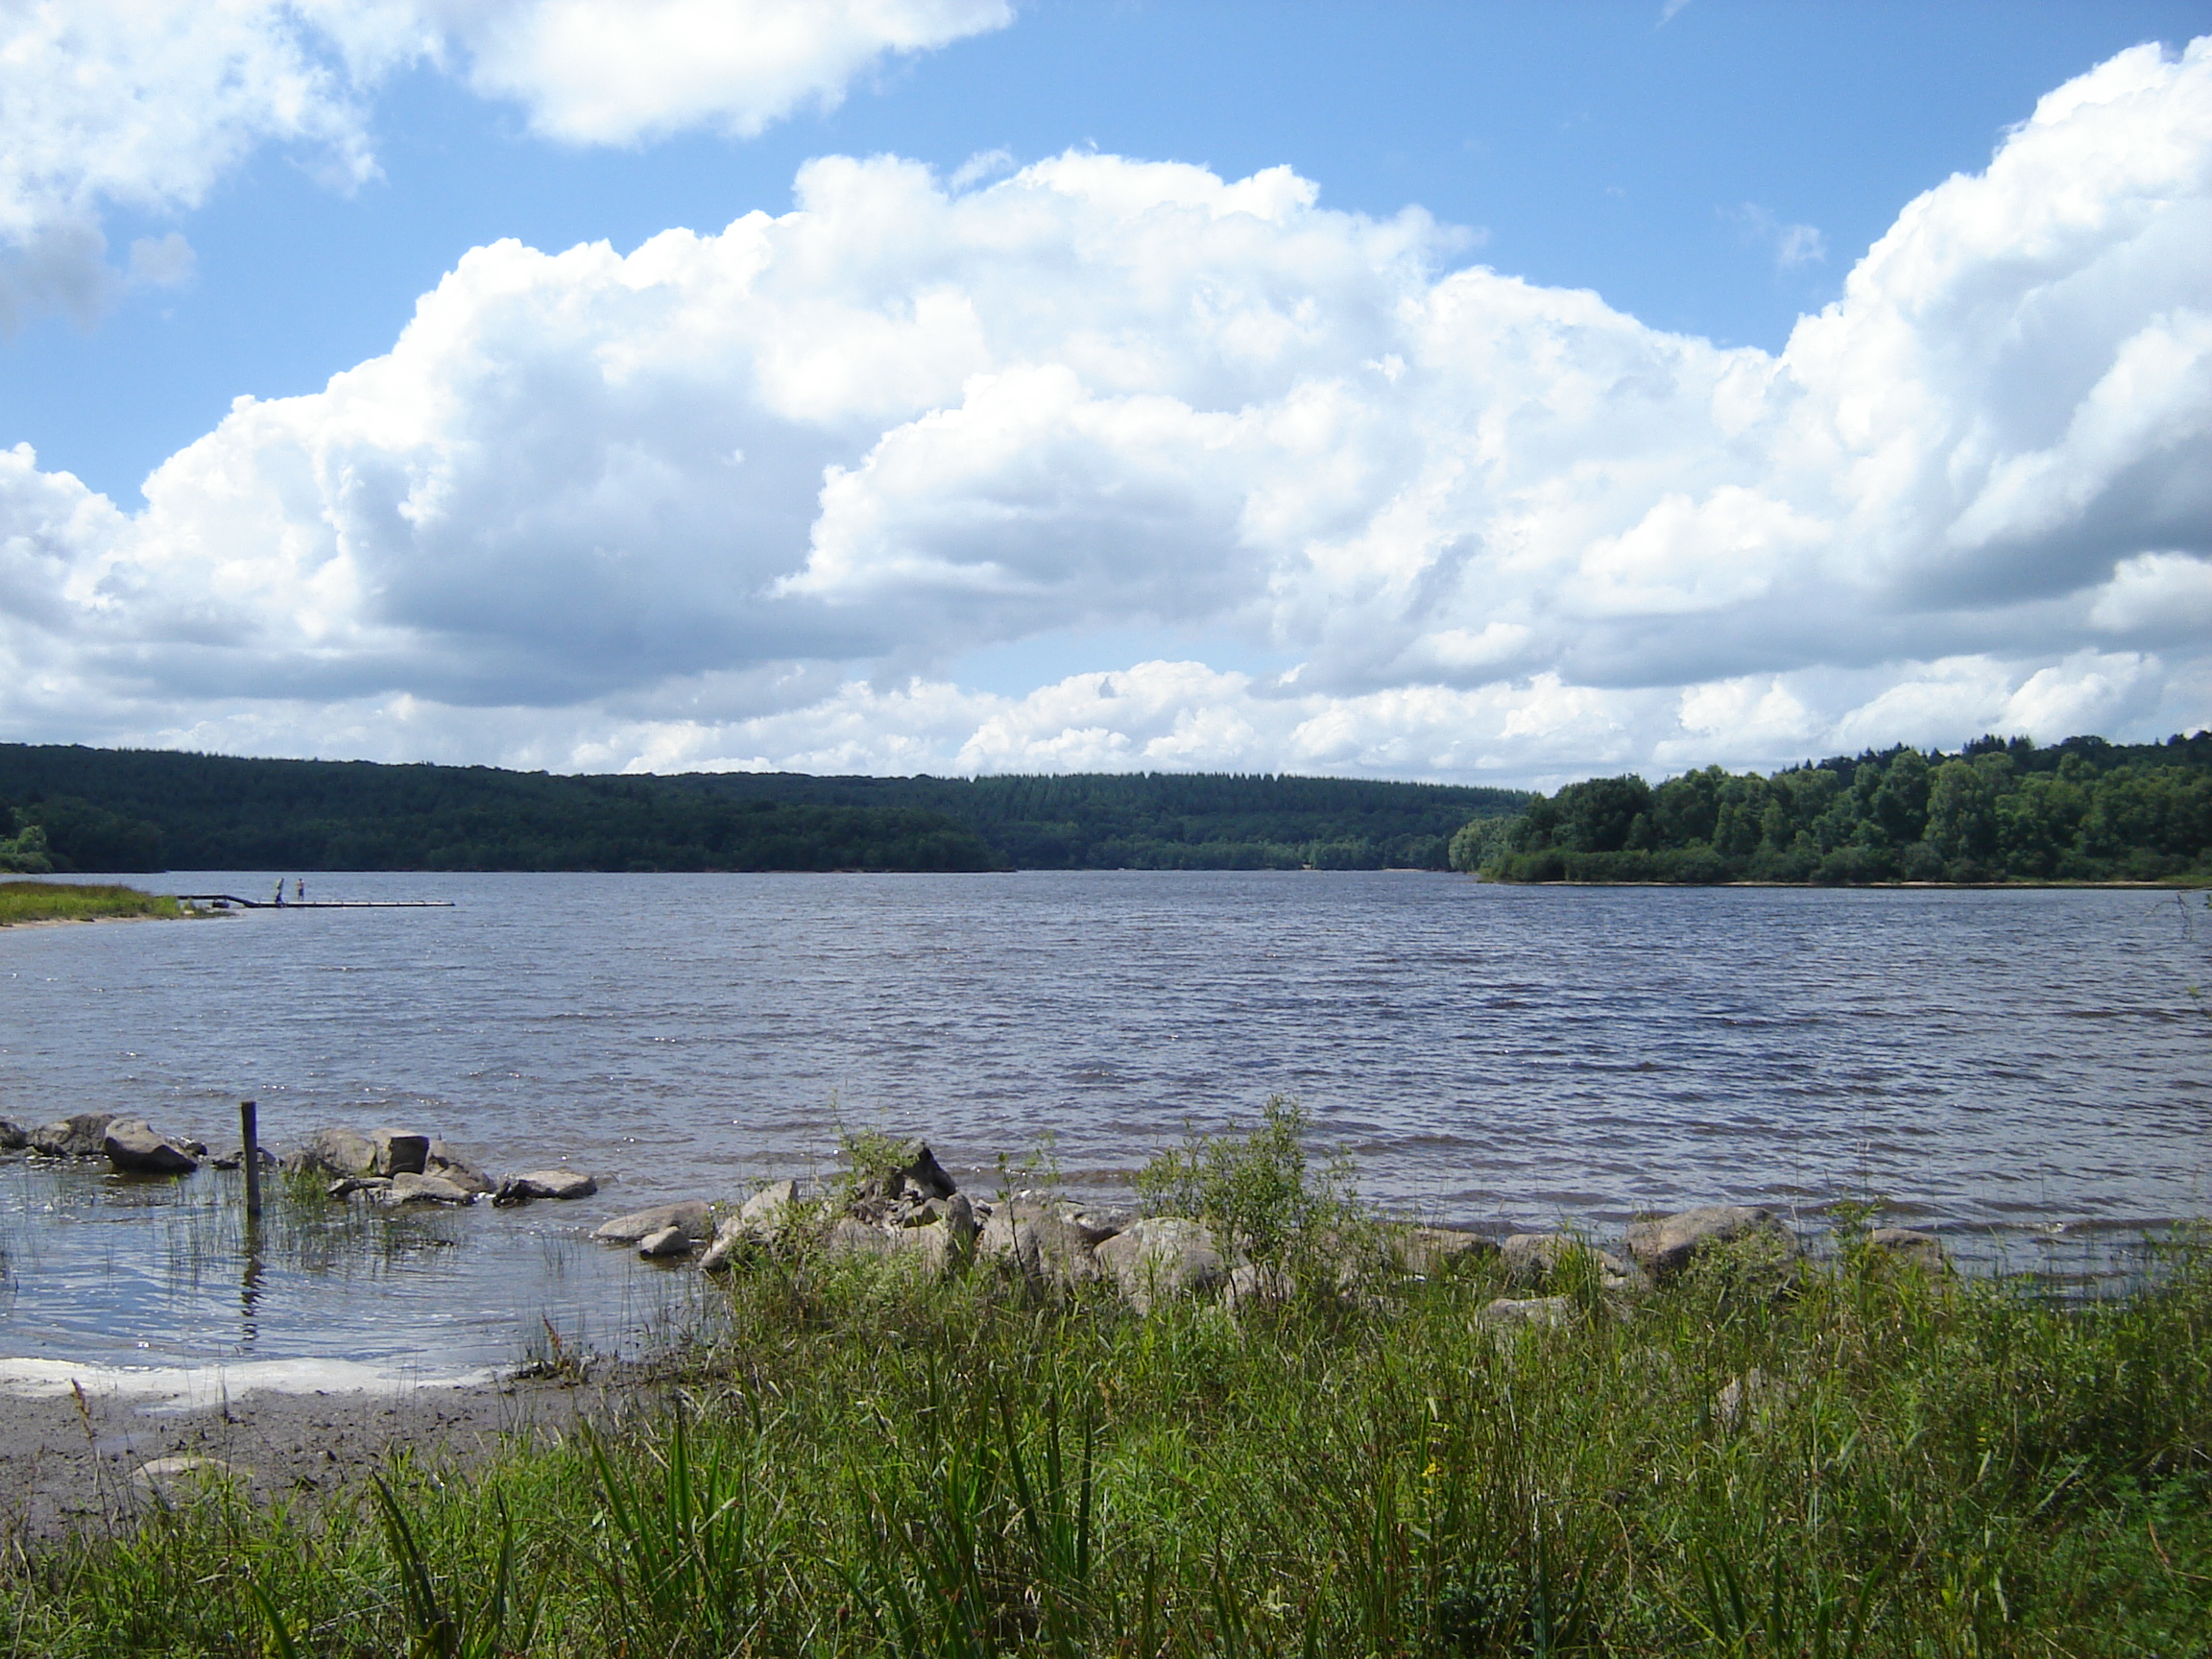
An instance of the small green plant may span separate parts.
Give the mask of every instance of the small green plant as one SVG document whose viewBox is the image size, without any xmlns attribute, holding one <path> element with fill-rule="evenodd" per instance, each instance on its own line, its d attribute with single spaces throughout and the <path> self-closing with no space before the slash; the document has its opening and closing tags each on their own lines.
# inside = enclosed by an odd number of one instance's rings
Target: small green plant
<svg viewBox="0 0 2212 1659">
<path fill-rule="evenodd" d="M 1254 1262 L 1279 1264 L 1329 1233 L 1343 1234 L 1360 1227 L 1365 1219 L 1351 1187 L 1348 1159 L 1333 1158 L 1318 1173 L 1310 1168 L 1305 1143 L 1311 1126 L 1310 1116 L 1293 1099 L 1276 1094 L 1262 1108 L 1259 1124 L 1246 1134 L 1209 1136 L 1190 1131 L 1181 1146 L 1165 1149 L 1136 1173 L 1135 1186 L 1147 1214 L 1184 1216 L 1204 1221 L 1239 1254 Z"/>
</svg>

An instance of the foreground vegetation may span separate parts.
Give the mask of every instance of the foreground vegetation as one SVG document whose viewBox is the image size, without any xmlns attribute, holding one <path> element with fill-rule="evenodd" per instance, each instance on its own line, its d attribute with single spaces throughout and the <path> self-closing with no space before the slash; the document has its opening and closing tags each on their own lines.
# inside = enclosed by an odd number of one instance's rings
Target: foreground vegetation
<svg viewBox="0 0 2212 1659">
<path fill-rule="evenodd" d="M 1739 880 L 1795 883 L 2212 880 L 2212 732 L 2128 747 L 2081 736 L 2043 749 L 2025 739 L 1982 738 L 1954 756 L 1905 748 L 1833 758 L 1763 777 L 1707 768 L 1651 786 L 1636 776 L 1591 780 L 1536 800 L 1518 817 L 1471 822 L 1454 838 L 1452 867 L 1508 881 L 1642 881 L 1706 883 Z"/>
<path fill-rule="evenodd" d="M 1034 778 L 820 778 L 803 775 L 559 776 L 474 767 L 251 759 L 182 753 L 0 744 L 0 869 L 144 872 L 164 869 L 389 870 L 833 870 L 1445 868 L 1449 837 L 1472 816 L 1515 810 L 1528 799 L 1522 791 L 1350 780 L 1163 774 Z"/>
<path fill-rule="evenodd" d="M 175 897 L 149 893 L 126 886 L 22 881 L 0 881 L 0 926 L 22 923 L 67 920 L 87 921 L 119 918 L 175 918 L 182 912 Z"/>
<path fill-rule="evenodd" d="M 1041 1296 L 978 1266 L 945 1283 L 798 1252 L 760 1259 L 733 1277 L 728 1312 L 676 1366 L 676 1388 L 628 1421 L 448 1479 L 433 1458 L 397 1463 L 359 1500 L 262 1512 L 219 1487 L 113 1535 L 11 1552 L 0 1577 L 0 1635 L 12 1652 L 689 1655 L 1277 1654 L 2176 1655 L 2212 1651 L 2212 1259 L 2184 1249 L 2129 1300 L 2065 1310 L 2007 1285 L 1933 1276 L 1863 1249 L 1848 1229 L 1833 1261 L 1788 1281 L 1721 1258 L 1620 1313 L 1586 1286 L 1570 1328 L 1499 1333 L 1475 1316 L 1503 1286 L 1483 1262 L 1432 1281 L 1391 1276 L 1263 1309 L 1167 1303 L 1142 1318 L 1106 1295 Z"/>
</svg>

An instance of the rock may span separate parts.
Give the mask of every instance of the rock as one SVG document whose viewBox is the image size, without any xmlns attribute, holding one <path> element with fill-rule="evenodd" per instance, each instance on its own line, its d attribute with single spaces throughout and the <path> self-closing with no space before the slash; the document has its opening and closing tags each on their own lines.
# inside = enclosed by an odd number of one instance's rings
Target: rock
<svg viewBox="0 0 2212 1659">
<path fill-rule="evenodd" d="M 887 1255 L 898 1247 L 898 1236 L 886 1230 L 848 1216 L 839 1218 L 832 1223 L 824 1238 L 823 1247 L 828 1254 Z"/>
<path fill-rule="evenodd" d="M 950 1199 L 957 1190 L 956 1185 L 939 1164 L 927 1143 L 924 1142 L 918 1144 L 915 1154 L 898 1173 L 925 1198 Z"/>
<path fill-rule="evenodd" d="M 1499 1251 L 1495 1239 L 1464 1230 L 1429 1227 L 1409 1227 L 1393 1240 L 1398 1261 L 1406 1271 L 1426 1278 L 1455 1269 Z"/>
<path fill-rule="evenodd" d="M 1140 1218 L 1136 1211 L 1103 1206 L 1078 1206 L 1070 1204 L 1061 1206 L 1057 1214 L 1058 1220 L 1078 1232 L 1085 1249 L 1091 1249 L 1124 1231 Z"/>
<path fill-rule="evenodd" d="M 1068 1286 L 1093 1282 L 1101 1275 L 1086 1229 L 1066 1214 L 1031 1201 L 1018 1199 L 994 1211 L 979 1230 L 975 1244 L 976 1258 L 1002 1262 L 1027 1279 Z"/>
<path fill-rule="evenodd" d="M 1148 1312 L 1156 1298 L 1192 1293 L 1214 1288 L 1226 1277 L 1223 1261 L 1211 1232 L 1197 1221 L 1175 1217 L 1153 1217 L 1141 1220 L 1096 1246 L 1093 1253 L 1100 1267 L 1112 1275 L 1125 1299 L 1141 1312 Z"/>
<path fill-rule="evenodd" d="M 501 1183 L 493 1200 L 495 1207 L 514 1207 L 541 1198 L 567 1200 L 590 1196 L 598 1190 L 593 1177 L 578 1171 L 550 1168 L 532 1171 L 510 1177 Z"/>
<path fill-rule="evenodd" d="M 494 1190 L 493 1184 L 480 1167 L 456 1152 L 441 1140 L 431 1140 L 428 1144 L 422 1172 L 443 1179 L 471 1194 L 492 1193 Z"/>
<path fill-rule="evenodd" d="M 1499 1298 L 1486 1305 L 1476 1315 L 1479 1324 L 1508 1334 L 1523 1329 L 1563 1329 L 1573 1321 L 1574 1300 L 1565 1296 L 1547 1296 L 1527 1299 Z"/>
<path fill-rule="evenodd" d="M 219 1170 L 240 1170 L 244 1165 L 244 1149 L 241 1145 L 229 1148 L 210 1160 L 212 1166 Z M 268 1147 L 256 1145 L 257 1163 L 265 1169 L 276 1167 L 278 1161 Z"/>
<path fill-rule="evenodd" d="M 477 1194 L 463 1189 L 441 1176 L 404 1173 L 387 1178 L 387 1184 L 374 1195 L 379 1207 L 396 1208 L 410 1204 L 433 1204 L 450 1206 L 466 1206 L 473 1203 Z"/>
<path fill-rule="evenodd" d="M 671 1223 L 655 1230 L 637 1240 L 637 1252 L 640 1257 L 655 1260 L 675 1258 L 689 1255 L 694 1241 L 683 1226 Z"/>
<path fill-rule="evenodd" d="M 29 1150 L 50 1157 L 97 1157 L 103 1155 L 106 1132 L 117 1115 L 108 1113 L 82 1113 L 39 1127 L 28 1136 Z"/>
<path fill-rule="evenodd" d="M 1648 1280 L 1640 1268 L 1568 1234 L 1517 1234 L 1505 1238 L 1499 1251 L 1509 1281 L 1530 1288 L 1549 1289 L 1555 1275 L 1580 1254 L 1595 1262 L 1599 1289 L 1612 1294 L 1635 1293 L 1648 1287 Z"/>
<path fill-rule="evenodd" d="M 635 1244 L 672 1226 L 682 1231 L 689 1240 L 703 1242 L 712 1238 L 715 1231 L 709 1205 L 700 1199 L 666 1204 L 614 1217 L 601 1224 L 591 1236 L 602 1242 Z"/>
<path fill-rule="evenodd" d="M 787 1179 L 770 1183 L 747 1200 L 738 1213 L 737 1220 L 747 1230 L 765 1240 L 771 1240 L 795 1218 L 798 1208 L 798 1187 L 796 1182 Z"/>
<path fill-rule="evenodd" d="M 360 1177 L 377 1173 L 374 1167 L 375 1149 L 370 1140 L 349 1128 L 333 1126 L 316 1130 L 285 1162 L 294 1169 L 321 1171 L 338 1177 Z"/>
<path fill-rule="evenodd" d="M 0 1117 L 0 1152 L 24 1150 L 30 1143 L 30 1131 L 12 1119 L 5 1117 Z"/>
<path fill-rule="evenodd" d="M 199 1167 L 198 1160 L 174 1142 L 157 1134 L 142 1119 L 116 1119 L 109 1124 L 102 1145 L 113 1168 L 120 1173 L 167 1176 L 190 1173 Z"/>
<path fill-rule="evenodd" d="M 1224 1293 L 1227 1303 L 1233 1310 L 1265 1306 L 1280 1306 L 1294 1299 L 1297 1287 L 1295 1279 L 1281 1267 L 1271 1264 L 1247 1262 L 1237 1267 L 1229 1274 Z"/>
<path fill-rule="evenodd" d="M 1757 1207 L 1722 1205 L 1695 1208 L 1657 1220 L 1634 1222 L 1627 1231 L 1627 1247 L 1638 1263 L 1655 1279 L 1665 1279 L 1682 1270 L 1697 1256 L 1717 1245 L 1759 1238 L 1774 1245 L 1782 1255 L 1795 1255 L 1795 1238 L 1771 1211 Z"/>
<path fill-rule="evenodd" d="M 389 1176 L 424 1173 L 431 1141 L 426 1135 L 381 1126 L 372 1131 L 368 1138 L 372 1150 L 371 1173 Z"/>
<path fill-rule="evenodd" d="M 1787 1402 L 1792 1391 L 1788 1382 L 1755 1367 L 1723 1386 L 1714 1400 L 1712 1409 L 1714 1418 L 1723 1429 L 1734 1430 L 1746 1420 L 1767 1417 Z"/>
<path fill-rule="evenodd" d="M 345 1176 L 329 1184 L 325 1192 L 329 1199 L 339 1201 L 349 1199 L 358 1194 L 368 1194 L 372 1200 L 391 1187 L 393 1178 L 374 1176 Z"/>
<path fill-rule="evenodd" d="M 252 1472 L 216 1458 L 190 1455 L 161 1456 L 139 1466 L 131 1477 L 131 1485 L 142 1495 L 167 1502 L 180 1495 L 193 1495 L 210 1485 L 250 1479 Z"/>
<path fill-rule="evenodd" d="M 1888 1227 L 1871 1230 L 1865 1240 L 1868 1252 L 1874 1258 L 1919 1267 L 1932 1274 L 1948 1270 L 1949 1259 L 1940 1238 L 1930 1233 L 1903 1228 Z"/>
</svg>

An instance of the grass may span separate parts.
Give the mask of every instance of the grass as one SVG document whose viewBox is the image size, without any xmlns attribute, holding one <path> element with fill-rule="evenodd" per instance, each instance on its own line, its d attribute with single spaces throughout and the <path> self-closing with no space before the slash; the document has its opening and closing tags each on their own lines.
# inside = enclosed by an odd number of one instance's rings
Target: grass
<svg viewBox="0 0 2212 1659">
<path fill-rule="evenodd" d="M 459 1479 L 402 1457 L 368 1491 L 314 1509 L 256 1508 L 220 1488 L 118 1534 L 11 1553 L 0 1571 L 0 1650 L 19 1653 L 724 1655 L 2169 1655 L 2212 1652 L 2212 1245 L 2187 1240 L 2126 1298 L 2060 1307 L 2012 1282 L 1928 1276 L 1845 1242 L 1785 1286 L 1722 1260 L 1619 1310 L 1592 1292 L 1569 1329 L 1497 1335 L 1476 1314 L 1505 1288 L 1485 1263 L 1432 1281 L 1385 1276 L 1259 1310 L 1167 1303 L 1142 1319 L 1104 1293 L 1042 1296 L 980 1264 L 950 1281 L 802 1252 L 761 1260 L 733 1277 L 728 1303 L 637 1413 L 563 1445 L 515 1450 Z M 1766 1382 L 1723 1411 L 1722 1391 L 1756 1369 Z"/>
<path fill-rule="evenodd" d="M 173 896 L 153 894 L 119 884 L 84 884 L 20 880 L 0 882 L 0 926 L 51 921 L 91 921 L 121 918 L 176 918 L 188 912 Z"/>
</svg>

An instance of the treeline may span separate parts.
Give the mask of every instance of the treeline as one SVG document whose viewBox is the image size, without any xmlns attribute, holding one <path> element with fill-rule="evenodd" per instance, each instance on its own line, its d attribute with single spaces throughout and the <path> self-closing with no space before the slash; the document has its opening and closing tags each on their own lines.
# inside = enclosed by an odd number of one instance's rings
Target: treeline
<svg viewBox="0 0 2212 1659">
<path fill-rule="evenodd" d="M 1710 768 L 1652 785 L 1634 775 L 1583 781 L 1536 799 L 1517 817 L 1472 821 L 1453 838 L 1452 867 L 1506 881 L 1783 882 L 1836 885 L 1904 881 L 2155 880 L 2212 874 L 2212 732 L 2148 745 L 2121 745 L 2083 735 L 2043 749 L 2025 739 L 1984 736 L 1955 755 L 1903 747 L 1809 763 L 1763 777 Z"/>
<path fill-rule="evenodd" d="M 676 785 L 733 798 L 805 799 L 855 804 L 883 800 L 910 802 L 970 825 L 1011 866 L 1027 869 L 1446 869 L 1451 837 L 1469 818 L 1492 818 L 1521 810 L 1531 798 L 1527 792 L 1482 787 L 1266 775 L 1153 773 L 961 778 L 810 778 L 787 774 L 712 774 L 671 779 Z"/>
<path fill-rule="evenodd" d="M 1142 775 L 960 779 L 711 774 L 655 777 L 559 776 L 475 767 L 252 759 L 169 752 L 0 744 L 0 869 L 113 872 L 175 869 L 391 870 L 979 870 L 998 868 L 1445 868 L 1451 834 L 1471 817 L 1517 811 L 1529 801 L 1526 793 L 1483 788 L 1262 776 Z"/>
<path fill-rule="evenodd" d="M 994 869 L 1001 862 L 969 828 L 936 812 L 900 805 L 862 806 L 716 798 L 650 778 L 558 777 L 469 767 L 249 759 L 163 752 L 0 745 L 0 804 L 12 813 L 18 864 L 25 841 L 36 841 L 47 867 L 55 871 L 132 872 L 182 869 L 573 871 L 969 871 Z"/>
</svg>

